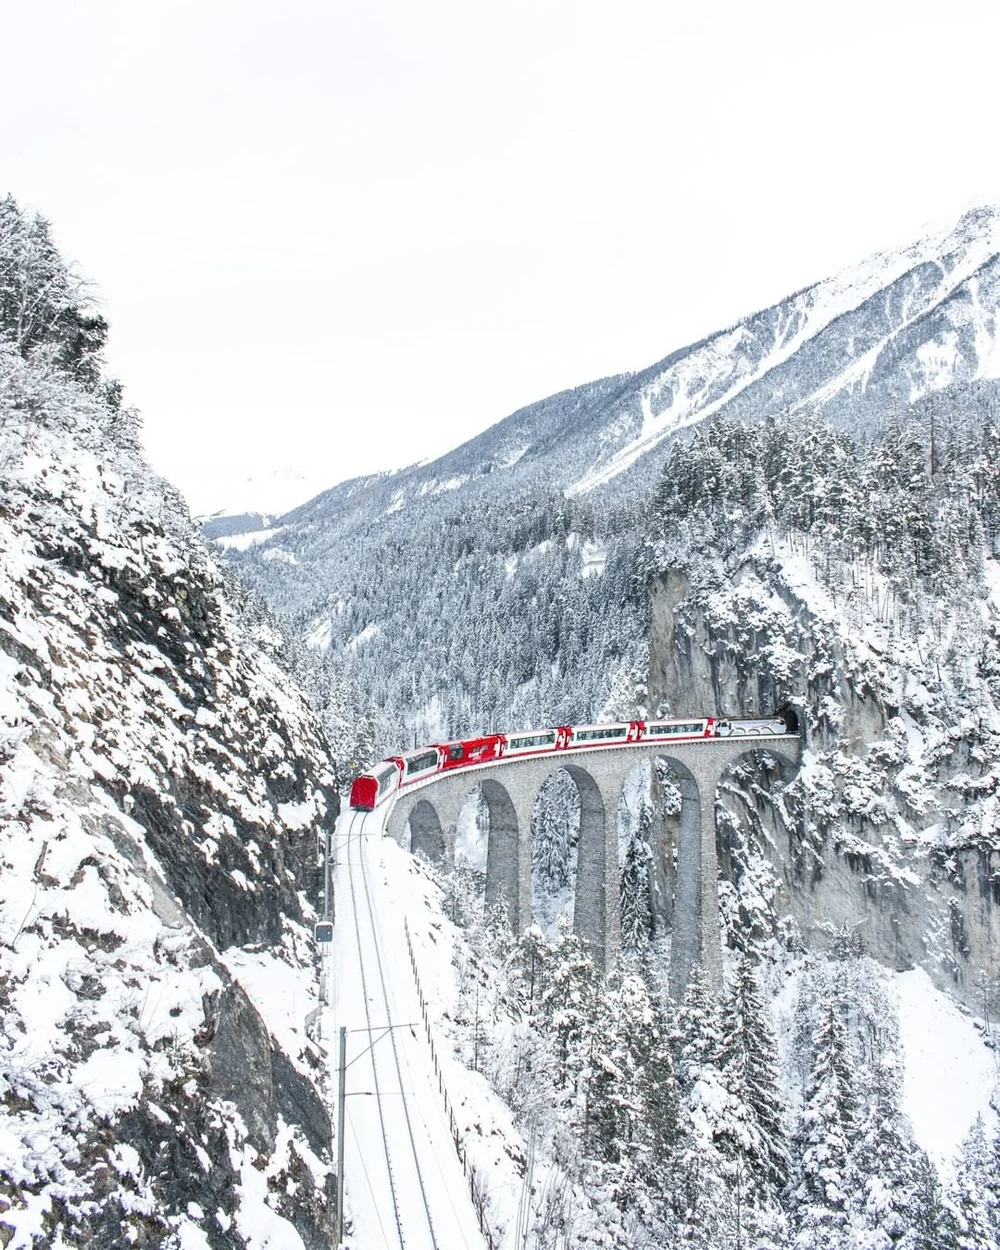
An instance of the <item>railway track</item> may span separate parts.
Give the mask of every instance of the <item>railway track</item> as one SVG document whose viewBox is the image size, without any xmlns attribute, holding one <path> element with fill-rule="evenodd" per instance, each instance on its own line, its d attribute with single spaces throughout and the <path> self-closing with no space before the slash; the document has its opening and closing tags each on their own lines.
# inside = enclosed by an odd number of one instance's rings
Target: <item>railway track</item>
<svg viewBox="0 0 1000 1250">
<path fill-rule="evenodd" d="M 446 1127 L 443 1133 L 427 1097 L 435 1092 L 425 1053 L 426 1042 L 416 1032 L 420 1008 L 414 1009 L 404 946 L 390 959 L 397 942 L 391 918 L 383 914 L 377 877 L 377 851 L 382 837 L 381 818 L 351 811 L 341 835 L 336 888 L 338 892 L 334 999 L 338 1022 L 348 1029 L 346 1084 L 345 1178 L 348 1191 L 348 1214 L 356 1225 L 355 1245 L 370 1250 L 477 1250 L 484 1244 L 469 1216 L 454 1197 L 463 1193 L 448 1172 L 454 1164 L 454 1150 Z"/>
</svg>

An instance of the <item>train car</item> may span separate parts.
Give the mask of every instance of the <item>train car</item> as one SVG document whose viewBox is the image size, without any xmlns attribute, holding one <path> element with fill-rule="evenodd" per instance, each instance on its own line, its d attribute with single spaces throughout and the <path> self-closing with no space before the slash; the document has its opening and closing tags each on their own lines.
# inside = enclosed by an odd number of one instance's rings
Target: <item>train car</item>
<svg viewBox="0 0 1000 1250">
<path fill-rule="evenodd" d="M 636 742 L 641 737 L 642 721 L 577 726 L 569 727 L 564 739 L 563 749 L 619 745 Z"/>
<path fill-rule="evenodd" d="M 748 737 L 782 735 L 789 733 L 785 718 L 767 717 L 765 718 L 741 718 L 721 719 L 717 720 L 717 736 L 724 737 Z"/>
<path fill-rule="evenodd" d="M 421 780 L 440 769 L 441 765 L 442 749 L 436 746 L 429 746 L 384 761 L 368 773 L 361 774 L 352 785 L 349 802 L 351 807 L 361 810 L 371 810 L 397 789 L 414 781 Z"/>
<path fill-rule="evenodd" d="M 359 775 L 352 784 L 349 801 L 350 808 L 360 810 L 373 810 L 375 806 L 398 788 L 401 772 L 401 762 L 398 758 L 384 761 L 368 772 Z"/>
<path fill-rule="evenodd" d="M 716 736 L 718 722 L 713 718 L 661 719 L 644 722 L 640 739 L 642 742 L 671 741 L 710 738 Z"/>
<path fill-rule="evenodd" d="M 442 752 L 438 746 L 432 745 L 402 755 L 399 759 L 402 774 L 399 785 L 404 786 L 414 781 L 421 780 L 440 769 Z"/>
<path fill-rule="evenodd" d="M 503 743 L 503 735 L 495 734 L 482 737 L 443 744 L 438 749 L 441 754 L 441 769 L 446 770 L 489 761 L 500 757 Z"/>
</svg>

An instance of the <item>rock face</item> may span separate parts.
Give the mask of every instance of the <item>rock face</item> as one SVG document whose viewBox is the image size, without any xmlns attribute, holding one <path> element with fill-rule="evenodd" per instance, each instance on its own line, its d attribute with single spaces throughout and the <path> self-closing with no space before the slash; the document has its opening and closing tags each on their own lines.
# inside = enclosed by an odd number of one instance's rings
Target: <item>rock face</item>
<svg viewBox="0 0 1000 1250">
<path fill-rule="evenodd" d="M 241 1247 L 268 1232 L 276 1245 L 318 1247 L 330 1244 L 334 1203 L 321 1051 L 305 1036 L 305 1016 L 317 997 L 312 933 L 319 846 L 339 809 L 335 771 L 318 725 L 275 660 L 282 641 L 264 621 L 238 609 L 175 493 L 147 470 L 135 446 L 129 417 L 47 362 L 0 346 L 0 1176 L 0 1243 L 65 1245 Z"/>
<path fill-rule="evenodd" d="M 982 1016 L 985 1005 L 997 1006 L 995 971 L 1000 953 L 1000 856 L 997 815 L 998 723 L 995 676 L 999 640 L 997 604 L 988 597 L 962 610 L 980 615 L 978 680 L 958 664 L 928 665 L 917 640 L 896 634 L 872 607 L 835 601 L 786 543 L 763 543 L 724 582 L 709 591 L 681 570 L 665 572 L 653 585 L 649 704 L 752 713 L 791 703 L 801 710 L 806 747 L 800 771 L 788 779 L 763 752 L 753 767 L 736 772 L 720 786 L 719 839 L 721 905 L 733 943 L 769 934 L 822 951 L 849 934 L 874 957 L 897 970 L 922 965 L 940 986 L 951 989 Z M 947 637 L 949 605 L 943 600 L 937 625 Z"/>
</svg>

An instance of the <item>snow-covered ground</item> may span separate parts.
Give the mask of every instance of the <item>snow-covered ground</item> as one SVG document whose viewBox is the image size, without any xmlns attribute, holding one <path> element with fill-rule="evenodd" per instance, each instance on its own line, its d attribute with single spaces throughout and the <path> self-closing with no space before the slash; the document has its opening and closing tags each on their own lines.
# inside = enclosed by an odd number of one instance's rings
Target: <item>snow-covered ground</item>
<svg viewBox="0 0 1000 1250">
<path fill-rule="evenodd" d="M 394 1216 L 394 1188 L 404 1244 L 458 1248 L 484 1245 L 469 1198 L 469 1182 L 457 1158 L 452 1127 L 487 1194 L 487 1220 L 499 1246 L 510 1245 L 525 1185 L 515 1160 L 525 1158 L 526 1144 L 504 1104 L 478 1074 L 459 1063 L 452 1043 L 462 952 L 460 935 L 441 914 L 439 890 L 424 866 L 381 833 L 384 812 L 362 817 L 347 810 L 336 829 L 334 1004 L 327 1015 L 323 1037 L 334 1065 L 337 1027 L 347 1028 L 346 1211 L 350 1250 L 394 1248 L 401 1243 Z M 977 1114 L 994 1123 L 989 1099 L 999 1075 L 995 1052 L 984 1045 L 982 1028 L 917 969 L 900 975 L 885 971 L 885 986 L 898 1007 L 904 1107 L 918 1142 L 946 1175 Z M 795 1001 L 793 977 L 778 1004 L 779 1032 Z M 464 841 L 480 851 L 469 818 Z M 386 1027 L 399 1048 L 399 1071 Z M 388 1164 L 383 1139 L 390 1139 Z"/>
<path fill-rule="evenodd" d="M 323 1031 L 331 1062 L 335 1064 L 335 1027 L 349 1029 L 346 1158 L 348 1245 L 353 1250 L 399 1246 L 393 1210 L 395 1186 L 406 1245 L 431 1245 L 429 1225 L 440 1248 L 483 1245 L 444 1106 L 451 1108 L 454 1130 L 487 1193 L 487 1220 L 498 1246 L 513 1246 L 525 1185 L 516 1160 L 524 1160 L 527 1147 L 507 1108 L 480 1075 L 459 1063 L 453 1043 L 461 967 L 466 956 L 459 933 L 442 914 L 439 890 L 426 868 L 382 833 L 384 811 L 365 817 L 347 811 L 337 826 L 336 921 L 333 1006 Z M 933 985 L 923 969 L 900 973 L 884 972 L 885 985 L 898 1010 L 904 1106 L 916 1139 L 946 1175 L 977 1114 L 993 1124 L 990 1098 L 997 1081 L 997 1053 L 984 1045 L 982 1026 Z M 797 979 L 792 976 L 776 1004 L 779 1036 L 790 1037 Z M 480 862 L 482 847 L 470 814 L 459 832 L 462 845 Z M 399 1043 L 400 1070 L 397 1074 L 387 1024 Z M 391 1180 L 383 1146 L 383 1132 L 390 1142 Z M 377 1071 L 382 1097 L 373 1097 Z"/>
<path fill-rule="evenodd" d="M 993 1119 L 988 1100 L 1000 1075 L 1000 1052 L 988 1049 L 971 1018 L 934 987 L 925 971 L 919 968 L 896 975 L 891 982 L 897 1001 L 903 1057 L 903 1109 L 909 1119 L 917 1142 L 941 1168 L 947 1169 L 978 1114 Z"/>
</svg>

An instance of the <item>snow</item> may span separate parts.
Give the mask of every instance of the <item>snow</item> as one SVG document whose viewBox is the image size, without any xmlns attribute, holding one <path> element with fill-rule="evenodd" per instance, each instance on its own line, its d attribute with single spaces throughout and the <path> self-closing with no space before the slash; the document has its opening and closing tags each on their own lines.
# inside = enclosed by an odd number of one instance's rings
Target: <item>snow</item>
<svg viewBox="0 0 1000 1250">
<path fill-rule="evenodd" d="M 432 493 L 438 494 L 459 489 L 469 480 L 467 475 L 463 476 L 457 476 L 438 483 L 433 488 Z"/>
<path fill-rule="evenodd" d="M 461 810 L 456 826 L 455 849 L 455 859 L 457 864 L 463 864 L 477 871 L 486 872 L 488 839 L 485 832 L 480 829 L 477 819 L 476 803 L 466 803 Z"/>
<path fill-rule="evenodd" d="M 990 601 L 995 611 L 1000 615 L 1000 560 L 993 558 L 984 560 L 984 572 L 990 596 Z"/>
<path fill-rule="evenodd" d="M 267 548 L 262 554 L 261 559 L 267 563 L 280 563 L 293 566 L 298 563 L 296 556 L 292 552 L 280 547 Z"/>
<path fill-rule="evenodd" d="M 377 623 L 371 623 L 358 633 L 348 640 L 347 645 L 349 649 L 356 650 L 378 636 L 381 631 L 381 626 Z"/>
<path fill-rule="evenodd" d="M 583 545 L 581 552 L 581 577 L 600 576 L 604 571 L 608 552 L 605 544 L 592 540 L 586 540 Z"/>
<path fill-rule="evenodd" d="M 328 618 L 324 617 L 309 630 L 305 637 L 306 645 L 324 651 L 330 647 L 332 640 L 332 625 Z"/>
<path fill-rule="evenodd" d="M 933 986 L 925 970 L 919 968 L 896 975 L 893 983 L 897 999 L 904 1064 L 903 1111 L 908 1115 L 917 1141 L 940 1167 L 947 1168 L 978 1114 L 990 1117 L 988 1099 L 1000 1075 L 998 1052 L 987 1049 L 972 1019 Z"/>
<path fill-rule="evenodd" d="M 273 529 L 264 529 L 233 535 L 219 537 L 213 540 L 219 547 L 228 550 L 244 551 L 253 546 L 261 544 L 270 540 L 282 532 L 285 527 L 277 527 Z"/>
</svg>

